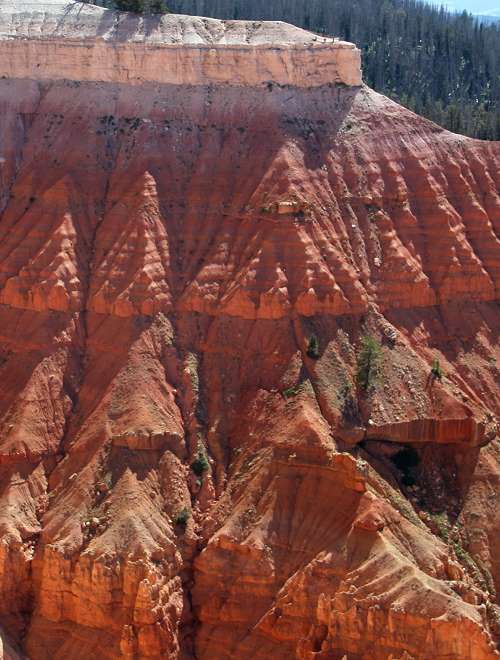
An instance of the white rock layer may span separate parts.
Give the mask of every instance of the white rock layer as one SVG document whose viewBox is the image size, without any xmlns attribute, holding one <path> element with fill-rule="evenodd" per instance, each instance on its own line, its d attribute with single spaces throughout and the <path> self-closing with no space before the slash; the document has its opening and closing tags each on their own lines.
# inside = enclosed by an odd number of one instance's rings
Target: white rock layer
<svg viewBox="0 0 500 660">
<path fill-rule="evenodd" d="M 225 21 L 191 16 L 170 14 L 160 17 L 142 17 L 77 2 L 44 2 L 0 0 L 0 76 L 12 78 L 59 79 L 137 84 L 151 82 L 191 85 L 204 85 L 212 83 L 251 86 L 270 83 L 308 87 L 334 83 L 356 86 L 361 84 L 360 51 L 352 44 L 319 36 L 282 22 Z"/>
</svg>

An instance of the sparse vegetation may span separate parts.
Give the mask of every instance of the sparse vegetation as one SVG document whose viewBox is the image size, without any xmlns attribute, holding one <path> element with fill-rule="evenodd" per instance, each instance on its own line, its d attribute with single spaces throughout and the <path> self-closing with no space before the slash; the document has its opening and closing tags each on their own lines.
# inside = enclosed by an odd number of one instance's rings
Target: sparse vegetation
<svg viewBox="0 0 500 660">
<path fill-rule="evenodd" d="M 346 376 L 342 384 L 339 389 L 339 398 L 342 402 L 343 401 L 352 396 L 352 386 L 350 381 L 349 381 Z"/>
<path fill-rule="evenodd" d="M 126 11 L 135 13 L 150 14 L 163 14 L 168 12 L 165 1 L 163 0 L 115 0 L 114 5 L 116 8 L 122 11 Z"/>
<path fill-rule="evenodd" d="M 288 398 L 296 396 L 301 390 L 301 384 L 297 384 L 297 385 L 289 387 L 284 390 L 283 391 L 283 397 Z"/>
<path fill-rule="evenodd" d="M 173 11 L 223 18 L 258 20 L 282 20 L 313 31 L 355 42 L 363 51 L 363 79 L 371 87 L 450 130 L 482 139 L 500 140 L 500 77 L 499 73 L 500 29 L 498 22 L 488 24 L 465 12 L 447 11 L 442 2 L 422 2 L 418 0 L 319 0 L 315 2 L 300 0 L 209 0 L 167 0 Z M 353 123 L 345 123 L 345 130 L 352 129 Z"/>
<path fill-rule="evenodd" d="M 313 359 L 318 359 L 320 356 L 319 347 L 319 343 L 318 339 L 316 335 L 312 334 L 309 339 L 307 350 L 307 356 Z"/>
<path fill-rule="evenodd" d="M 477 585 L 485 591 L 489 591 L 490 587 L 494 587 L 493 583 L 488 581 L 477 562 L 463 546 L 461 540 L 452 540 L 451 545 L 458 560 L 467 571 Z"/>
<path fill-rule="evenodd" d="M 238 475 L 240 476 L 246 474 L 253 465 L 257 459 L 256 458 L 255 456 L 247 456 L 249 457 L 245 458 L 239 470 Z"/>
<path fill-rule="evenodd" d="M 202 478 L 204 473 L 208 471 L 210 467 L 208 459 L 204 448 L 200 446 L 196 457 L 193 461 L 190 466 L 191 469 L 197 477 Z"/>
<path fill-rule="evenodd" d="M 185 527 L 191 515 L 191 513 L 189 509 L 185 507 L 178 512 L 175 518 L 175 524 L 181 526 L 181 527 Z"/>
<path fill-rule="evenodd" d="M 381 346 L 378 341 L 368 334 L 362 338 L 361 347 L 357 360 L 357 381 L 360 388 L 367 392 L 375 387 L 380 378 L 382 351 Z"/>
<path fill-rule="evenodd" d="M 198 358 L 195 352 L 189 352 L 186 356 L 185 360 L 185 364 L 189 373 L 192 389 L 194 394 L 198 396 L 200 387 L 198 370 L 199 370 Z"/>
<path fill-rule="evenodd" d="M 473 558 L 469 552 L 464 548 L 464 531 L 460 523 L 457 520 L 454 525 L 450 521 L 446 512 L 429 512 L 428 517 L 431 522 L 431 530 L 443 539 L 454 552 L 457 559 L 480 588 L 490 593 L 495 594 L 495 590 L 494 581 L 488 569 L 484 566 L 479 558 Z"/>
<path fill-rule="evenodd" d="M 450 534 L 450 526 L 449 522 L 448 517 L 445 512 L 441 512 L 437 513 L 429 512 L 429 517 L 433 524 L 438 534 L 444 541 L 448 542 Z"/>
<path fill-rule="evenodd" d="M 433 361 L 431 369 L 431 373 L 434 378 L 440 380 L 442 380 L 443 374 L 439 359 L 435 358 Z"/>
<path fill-rule="evenodd" d="M 406 498 L 403 497 L 400 492 L 390 488 L 386 494 L 392 506 L 397 510 L 408 520 L 414 524 L 418 526 L 422 525 L 422 522 L 416 514 L 413 508 Z"/>
<path fill-rule="evenodd" d="M 359 413 L 358 403 L 356 398 L 353 394 L 353 389 L 350 381 L 346 378 L 339 390 L 339 394 L 338 394 L 342 416 L 346 421 L 353 422 L 358 419 Z"/>
</svg>

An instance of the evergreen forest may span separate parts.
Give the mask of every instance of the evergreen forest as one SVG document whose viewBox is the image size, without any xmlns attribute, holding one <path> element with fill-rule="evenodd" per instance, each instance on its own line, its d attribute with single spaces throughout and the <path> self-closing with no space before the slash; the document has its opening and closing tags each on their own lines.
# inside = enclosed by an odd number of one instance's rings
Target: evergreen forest
<svg viewBox="0 0 500 660">
<path fill-rule="evenodd" d="M 363 50 L 363 79 L 371 87 L 451 131 L 482 139 L 500 140 L 500 22 L 482 22 L 465 12 L 459 14 L 416 0 L 168 0 L 169 11 L 229 19 L 282 20 L 321 34 L 336 36 L 355 43 Z M 148 4 L 152 0 L 116 0 L 115 5 L 127 3 Z M 164 1 L 154 0 L 156 8 Z"/>
</svg>

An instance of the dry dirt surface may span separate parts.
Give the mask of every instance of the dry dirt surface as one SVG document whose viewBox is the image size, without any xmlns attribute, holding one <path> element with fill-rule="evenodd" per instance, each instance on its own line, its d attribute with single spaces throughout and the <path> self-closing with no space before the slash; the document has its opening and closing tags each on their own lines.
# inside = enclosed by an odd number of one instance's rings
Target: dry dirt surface
<svg viewBox="0 0 500 660">
<path fill-rule="evenodd" d="M 447 133 L 367 88 L 329 85 L 308 89 L 289 86 L 172 85 L 6 79 L 0 80 L 0 625 L 4 657 L 43 660 L 141 659 L 272 660 L 482 660 L 499 658 L 500 624 L 500 443 L 498 439 L 500 342 L 500 146 Z M 376 341 L 375 370 L 366 391 L 355 378 L 365 336 Z"/>
</svg>

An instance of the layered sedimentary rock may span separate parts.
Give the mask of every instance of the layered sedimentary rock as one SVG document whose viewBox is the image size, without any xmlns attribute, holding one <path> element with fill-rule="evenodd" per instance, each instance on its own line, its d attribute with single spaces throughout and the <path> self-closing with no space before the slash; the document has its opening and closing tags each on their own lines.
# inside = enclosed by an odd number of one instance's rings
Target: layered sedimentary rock
<svg viewBox="0 0 500 660">
<path fill-rule="evenodd" d="M 496 420 L 499 410 L 500 145 L 449 134 L 363 86 L 250 84 L 176 84 L 51 80 L 29 60 L 53 23 L 34 14 L 22 21 L 25 39 L 13 38 L 13 22 L 1 27 L 5 43 L 25 44 L 30 80 L 11 61 L 0 86 L 0 625 L 5 650 L 39 660 L 62 658 L 467 658 L 482 659 L 498 657 L 500 575 L 498 537 L 500 454 Z M 374 336 L 381 348 L 380 374 L 369 392 L 362 391 L 355 378 L 364 335 Z M 102 16 L 114 26 L 119 16 L 86 6 L 68 5 L 68 12 Z M 89 22 L 78 38 L 93 38 Z M 238 26 L 256 35 L 260 26 Z"/>
<path fill-rule="evenodd" d="M 65 4 L 59 0 L 43 2 L 18 2 L 14 0 L 3 0 L 0 6 L 0 75 L 31 79 L 35 66 L 37 79 L 64 79 L 78 81 L 102 81 L 139 84 L 144 81 L 186 85 L 227 84 L 235 85 L 286 84 L 309 87 L 329 83 L 361 85 L 360 52 L 353 44 L 316 35 L 282 22 L 221 21 L 214 19 L 169 14 L 161 17 L 150 17 L 114 12 L 91 5 L 70 2 Z"/>
</svg>

